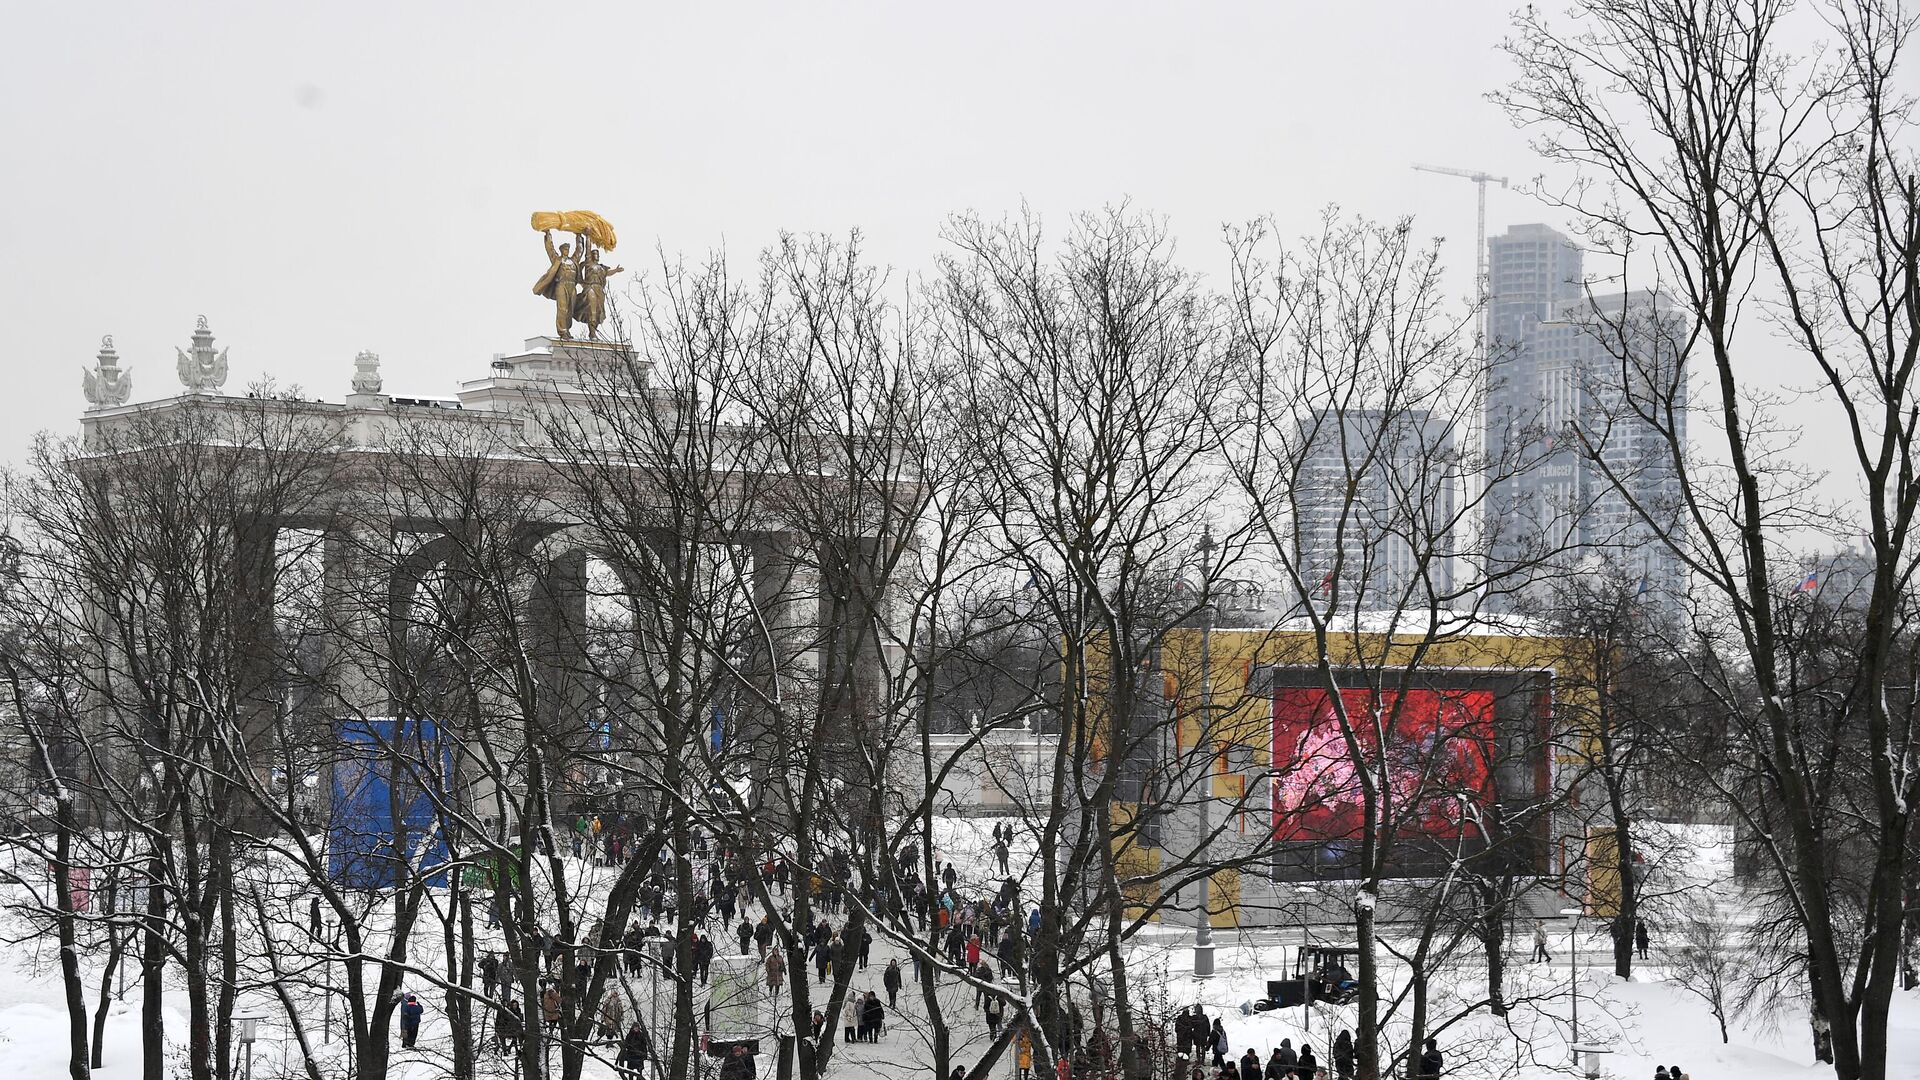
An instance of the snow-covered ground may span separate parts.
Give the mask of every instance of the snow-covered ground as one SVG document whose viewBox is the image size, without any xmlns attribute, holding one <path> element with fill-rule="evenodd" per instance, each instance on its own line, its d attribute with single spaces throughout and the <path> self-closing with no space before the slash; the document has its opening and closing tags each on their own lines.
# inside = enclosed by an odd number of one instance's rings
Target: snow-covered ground
<svg viewBox="0 0 1920 1080">
<path fill-rule="evenodd" d="M 1582 934 L 1577 969 L 1567 952 L 1568 927 L 1551 927 L 1553 961 L 1536 965 L 1523 962 L 1531 940 L 1516 941 L 1506 991 L 1522 1003 L 1503 1019 L 1482 1011 L 1440 1034 L 1450 1076 L 1541 1078 L 1568 1075 L 1573 983 L 1577 974 L 1582 1042 L 1606 1042 L 1616 1050 L 1603 1061 L 1607 1075 L 1647 1078 L 1657 1065 L 1681 1065 L 1694 1080 L 1797 1080 L 1831 1073 L 1810 1060 L 1805 1010 L 1790 1007 L 1773 1016 L 1732 1021 L 1726 1045 L 1705 1003 L 1671 979 L 1660 936 L 1630 983 L 1613 978 L 1599 927 Z M 1263 1056 L 1283 1038 L 1312 1044 L 1325 1062 L 1333 1033 L 1354 1024 L 1353 1009 L 1328 1006 L 1261 1013 L 1242 1012 L 1242 1005 L 1264 995 L 1264 980 L 1281 969 L 1299 939 L 1299 931 L 1217 931 L 1216 976 L 1202 981 L 1191 976 L 1191 930 L 1168 925 L 1143 932 L 1128 952 L 1133 984 L 1168 1009 L 1196 1002 L 1223 1018 L 1236 1055 L 1250 1044 Z M 43 938 L 22 943 L 0 958 L 0 1080 L 28 1080 L 65 1075 L 67 1023 L 51 941 Z M 855 1076 L 924 1076 L 931 1063 L 925 1024 L 910 986 L 881 1043 L 842 1048 L 834 1073 Z M 967 881 L 983 887 L 1001 877 L 990 856 L 992 818 L 937 821 L 935 855 L 954 861 Z M 103 1080 L 139 1076 L 138 973 L 128 973 L 126 998 L 111 1008 Z M 269 994 L 249 994 L 242 1009 L 263 1015 L 254 1072 L 262 1080 L 298 1074 L 297 1050 Z M 429 1010 L 419 1049 L 395 1052 L 393 1076 L 401 1080 L 444 1077 L 448 1042 L 438 994 L 422 986 Z M 1671 839 L 1691 845 L 1686 863 L 1698 884 L 1732 901 L 1725 847 L 1712 832 L 1675 830 Z M 1895 1000 L 1890 1055 L 1894 1075 L 1920 1066 L 1920 992 L 1902 992 Z M 964 1057 L 985 1044 L 985 1026 L 969 1002 L 971 991 L 955 982 L 941 991 Z M 1436 979 L 1435 997 L 1443 1003 L 1485 992 L 1477 951 L 1469 949 Z M 855 975 L 856 990 L 878 989 L 886 960 L 899 952 L 881 942 L 871 967 Z M 1033 872 L 1033 838 L 1018 834 L 1010 862 L 1013 877 L 1025 879 Z M 177 991 L 166 1021 L 170 1039 L 185 1033 L 184 1000 Z M 415 962 L 434 964 L 438 929 L 421 935 Z M 613 871 L 575 864 L 592 889 L 605 886 Z M 1384 978 L 1390 994 L 1405 985 L 1406 967 L 1390 964 Z M 1411 947 L 1394 926 L 1383 930 L 1385 951 Z M 87 956 L 90 1003 L 99 984 L 98 960 Z M 1317 942 L 1340 938 L 1340 926 L 1309 928 Z M 645 1011 L 646 987 L 630 986 L 629 1001 Z M 593 1062 L 588 1076 L 612 1077 L 606 1062 Z M 16 934 L 22 927 L 17 914 L 0 916 Z M 324 1056 L 342 1064 L 337 1037 Z M 1735 902 L 1725 909 L 1732 922 L 1745 915 Z M 733 949 L 730 939 L 720 938 L 723 955 Z M 488 1074 L 504 1066 L 489 1057 Z M 1013 1075 L 1010 1056 L 1001 1075 Z"/>
</svg>

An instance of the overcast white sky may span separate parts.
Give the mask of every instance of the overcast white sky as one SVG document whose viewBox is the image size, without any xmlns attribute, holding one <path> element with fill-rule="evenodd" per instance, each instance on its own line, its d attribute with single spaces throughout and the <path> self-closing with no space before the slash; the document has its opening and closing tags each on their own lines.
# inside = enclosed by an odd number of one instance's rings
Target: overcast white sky
<svg viewBox="0 0 1920 1080">
<path fill-rule="evenodd" d="M 82 369 L 111 332 L 141 400 L 177 392 L 173 352 L 203 313 L 232 360 L 231 391 L 266 372 L 330 401 L 345 395 L 357 350 L 381 353 L 388 393 L 441 395 L 551 325 L 549 306 L 529 292 L 545 261 L 529 212 L 584 207 L 609 217 L 623 238 L 615 261 L 643 262 L 655 243 L 694 253 L 717 244 L 744 258 L 783 230 L 865 231 L 874 258 L 908 271 L 929 266 L 944 215 L 965 208 L 996 216 L 1027 202 L 1047 217 L 1124 199 L 1168 217 L 1195 266 L 1215 266 L 1218 226 L 1268 212 L 1304 232 L 1328 202 L 1377 218 L 1413 214 L 1420 231 L 1445 236 L 1461 294 L 1470 292 L 1474 199 L 1470 182 L 1411 171 L 1413 161 L 1477 167 L 1523 180 L 1541 171 L 1522 135 L 1483 96 L 1511 73 L 1497 46 L 1509 27 L 1507 3 L 1402 3 L 636 4 L 23 4 L 8 11 L 9 56 L 0 68 L 0 313 L 13 341 L 0 460 L 19 460 L 36 429 L 76 430 Z M 1548 217 L 1518 193 L 1491 192 L 1488 230 Z"/>
</svg>

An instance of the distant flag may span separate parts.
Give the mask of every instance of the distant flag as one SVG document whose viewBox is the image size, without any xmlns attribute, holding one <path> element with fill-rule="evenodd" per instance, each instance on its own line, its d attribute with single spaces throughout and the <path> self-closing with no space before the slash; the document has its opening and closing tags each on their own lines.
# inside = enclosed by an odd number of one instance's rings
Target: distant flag
<svg viewBox="0 0 1920 1080">
<path fill-rule="evenodd" d="M 1330 571 L 1324 575 L 1318 591 L 1323 595 L 1331 595 L 1334 583 L 1334 574 Z"/>
<path fill-rule="evenodd" d="M 724 740 L 725 716 L 724 710 L 717 704 L 712 708 L 711 727 L 711 748 L 716 754 L 721 750 Z"/>
<path fill-rule="evenodd" d="M 611 744 L 611 720 L 608 718 L 603 720 L 598 730 L 600 746 L 603 750 L 609 748 Z"/>
<path fill-rule="evenodd" d="M 1809 593 L 1816 592 L 1819 586 L 1818 572 L 1810 572 L 1806 577 L 1799 585 L 1796 591 L 1802 593 Z"/>
<path fill-rule="evenodd" d="M 1036 571 L 1030 574 L 1023 588 L 1029 590 L 1037 590 L 1040 586 L 1040 580 Z"/>
<path fill-rule="evenodd" d="M 1650 593 L 1650 583 L 1647 577 L 1643 576 L 1639 583 L 1636 594 L 1637 598 L 1644 598 Z"/>
</svg>

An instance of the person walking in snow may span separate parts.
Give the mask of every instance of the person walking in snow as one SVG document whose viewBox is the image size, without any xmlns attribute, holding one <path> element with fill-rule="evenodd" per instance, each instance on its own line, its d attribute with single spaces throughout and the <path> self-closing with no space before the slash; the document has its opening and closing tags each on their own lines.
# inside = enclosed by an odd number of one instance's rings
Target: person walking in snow
<svg viewBox="0 0 1920 1080">
<path fill-rule="evenodd" d="M 492 952 L 487 952 L 482 958 L 478 966 L 482 977 L 483 995 L 488 998 L 492 998 L 498 981 L 499 971 L 499 960 L 498 955 Z"/>
<path fill-rule="evenodd" d="M 1250 1045 L 1241 1057 L 1239 1064 L 1239 1080 L 1263 1080 L 1263 1072 L 1262 1065 L 1255 1050 Z"/>
<path fill-rule="evenodd" d="M 826 984 L 832 961 L 835 946 L 833 941 L 821 939 L 816 942 L 813 951 L 813 960 L 819 983 Z"/>
<path fill-rule="evenodd" d="M 765 964 L 765 976 L 767 988 L 771 994 L 777 995 L 781 990 L 784 980 L 786 962 L 783 951 L 775 950 L 766 955 Z"/>
<path fill-rule="evenodd" d="M 614 1041 L 621 1038 L 624 1024 L 624 1002 L 617 990 L 609 990 L 601 1002 L 599 1021 L 599 1033 L 601 1038 L 608 1041 Z"/>
<path fill-rule="evenodd" d="M 1551 962 L 1551 957 L 1547 947 L 1547 933 L 1542 921 L 1536 920 L 1534 931 L 1534 945 L 1533 962 Z"/>
<path fill-rule="evenodd" d="M 1336 1038 L 1333 1045 L 1333 1060 L 1339 1080 L 1352 1080 L 1355 1070 L 1356 1054 L 1350 1031 L 1343 1029 Z"/>
<path fill-rule="evenodd" d="M 621 1075 L 632 1080 L 637 1080 L 644 1068 L 649 1048 L 648 1037 L 640 1021 L 636 1019 L 621 1040 L 619 1054 L 616 1060 L 616 1068 L 621 1071 Z"/>
<path fill-rule="evenodd" d="M 524 1023 L 517 1003 L 509 996 L 504 996 L 497 1010 L 495 1022 L 495 1043 L 497 1051 L 504 1055 L 511 1053 L 517 1056 L 522 1040 Z"/>
<path fill-rule="evenodd" d="M 1266 1067 L 1266 1080 L 1291 1080 L 1295 1073 L 1298 1062 L 1297 1054 L 1292 1047 L 1290 1038 L 1282 1040 L 1281 1045 L 1275 1048 Z"/>
<path fill-rule="evenodd" d="M 730 1055 L 725 1061 L 720 1071 L 720 1080 L 754 1080 L 757 1070 L 755 1065 L 744 1044 L 736 1043 Z"/>
<path fill-rule="evenodd" d="M 1010 979 L 1017 976 L 1021 967 L 1020 940 L 1010 925 L 1002 934 L 995 953 L 1000 962 L 1002 977 Z"/>
<path fill-rule="evenodd" d="M 1213 1068 L 1217 1071 L 1227 1068 L 1226 1056 L 1230 1049 L 1230 1044 L 1222 1022 L 1219 1018 L 1215 1018 L 1210 1029 L 1208 1047 L 1211 1051 Z"/>
<path fill-rule="evenodd" d="M 883 975 L 883 984 L 888 996 L 887 1004 L 889 1009 L 897 1008 L 897 996 L 903 985 L 903 977 L 897 958 L 890 959 L 887 967 Z"/>
<path fill-rule="evenodd" d="M 1419 1072 L 1419 1080 L 1440 1080 L 1443 1066 L 1443 1056 L 1437 1045 L 1436 1037 L 1429 1037 L 1425 1040 L 1423 1052 L 1420 1057 Z"/>
<path fill-rule="evenodd" d="M 708 983 L 711 964 L 715 953 L 715 948 L 710 937 L 695 932 L 692 947 L 692 960 L 698 982 L 703 986 Z"/>
<path fill-rule="evenodd" d="M 400 1010 L 401 1014 L 402 1044 L 403 1048 L 411 1048 L 415 1046 L 424 1008 L 413 993 L 406 993 Z"/>
<path fill-rule="evenodd" d="M 1644 919 L 1637 919 L 1635 928 L 1634 937 L 1638 958 L 1644 960 L 1648 957 L 1649 943 L 1649 936 Z"/>
</svg>

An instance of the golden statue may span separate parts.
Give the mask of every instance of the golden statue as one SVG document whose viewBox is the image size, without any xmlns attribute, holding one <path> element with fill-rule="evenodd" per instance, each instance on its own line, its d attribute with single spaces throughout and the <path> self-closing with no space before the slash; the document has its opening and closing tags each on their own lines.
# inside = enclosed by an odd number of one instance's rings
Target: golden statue
<svg viewBox="0 0 1920 1080">
<path fill-rule="evenodd" d="M 598 340 L 598 330 L 606 316 L 606 284 L 608 277 L 624 271 L 622 266 L 607 267 L 601 261 L 599 248 L 588 247 L 586 261 L 579 269 L 581 285 L 574 301 L 573 320 L 587 324 L 589 340 Z"/>
<path fill-rule="evenodd" d="M 606 314 L 605 289 L 607 277 L 622 271 L 623 267 L 606 268 L 600 261 L 600 249 L 612 250 L 618 243 L 612 225 L 595 213 L 583 211 L 535 212 L 531 219 L 532 227 L 543 233 L 550 266 L 534 285 L 535 294 L 554 302 L 556 337 L 571 341 L 571 324 L 576 321 L 587 323 L 589 340 L 595 339 Z M 555 246 L 551 236 L 555 229 L 574 232 L 574 243 Z"/>
<path fill-rule="evenodd" d="M 551 231 L 546 231 L 544 237 L 550 266 L 534 286 L 534 293 L 554 302 L 556 336 L 561 339 L 571 339 L 571 326 L 578 282 L 578 263 L 571 245 L 564 243 L 555 248 Z M 576 239 L 584 246 L 584 237 L 576 235 Z"/>
</svg>

